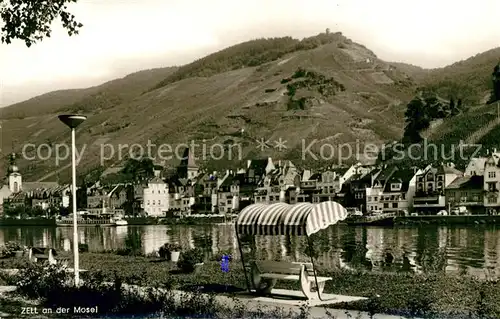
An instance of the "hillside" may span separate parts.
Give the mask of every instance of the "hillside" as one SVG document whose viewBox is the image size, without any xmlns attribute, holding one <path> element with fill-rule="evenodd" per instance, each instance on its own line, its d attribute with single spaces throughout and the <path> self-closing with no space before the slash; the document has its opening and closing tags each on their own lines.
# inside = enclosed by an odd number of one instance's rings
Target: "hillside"
<svg viewBox="0 0 500 319">
<path fill-rule="evenodd" d="M 78 111 L 78 109 L 96 109 L 101 107 L 106 108 L 112 107 L 126 100 L 132 99 L 142 93 L 144 89 L 153 85 L 176 70 L 178 68 L 168 67 L 157 69 L 145 70 L 130 74 L 123 78 L 110 81 L 98 86 L 83 89 L 63 90 L 50 92 L 19 103 L 14 104 L 0 109 L 0 118 L 5 120 L 12 119 L 22 119 L 24 118 L 67 111 Z"/>
<path fill-rule="evenodd" d="M 378 144 L 401 139 L 406 104 L 422 84 L 429 85 L 447 78 L 444 74 L 460 73 L 464 66 L 451 66 L 443 73 L 437 69 L 429 71 L 398 63 L 388 63 L 378 59 L 372 51 L 348 39 L 340 33 L 331 33 L 299 40 L 290 37 L 252 40 L 220 51 L 182 67 L 142 71 L 89 89 L 53 92 L 3 109 L 1 113 L 3 125 L 3 155 L 12 152 L 11 145 L 15 144 L 15 152 L 21 152 L 21 143 L 48 144 L 54 148 L 59 143 L 68 143 L 70 135 L 66 127 L 57 120 L 57 114 L 63 112 L 79 112 L 87 115 L 88 119 L 77 131 L 78 149 L 86 145 L 78 170 L 82 174 L 100 165 L 100 152 L 108 156 L 112 145 L 116 153 L 103 163 L 107 166 L 119 163 L 128 157 L 130 146 L 136 143 L 145 146 L 149 142 L 157 145 L 165 143 L 175 149 L 180 144 L 195 141 L 210 146 L 216 144 L 225 145 L 225 155 L 222 160 L 209 163 L 200 158 L 202 164 L 217 168 L 227 163 L 229 146 L 235 143 L 243 145 L 241 158 L 268 156 L 289 159 L 312 166 L 325 164 L 310 157 L 302 158 L 301 150 L 312 142 L 318 141 L 310 150 L 318 156 L 322 144 L 336 145 L 348 143 L 363 152 L 363 141 Z M 56 165 L 53 151 L 52 157 L 46 160 L 24 160 L 19 163 L 25 177 L 30 180 L 54 180 L 59 176 L 63 181 L 69 178 L 69 157 Z M 338 163 L 338 149 L 323 147 L 324 155 L 331 162 Z M 261 138 L 269 141 L 268 148 L 261 152 L 255 147 Z M 281 138 L 286 141 L 286 148 L 276 149 L 274 143 Z M 477 78 L 480 67 L 470 69 Z M 239 157 L 238 148 L 234 148 L 232 158 Z M 158 155 L 158 148 L 152 147 L 152 157 Z M 202 150 L 198 145 L 197 149 L 199 157 Z M 122 145 L 121 156 L 118 145 Z"/>
<path fill-rule="evenodd" d="M 446 97 L 453 96 L 464 99 L 472 104 L 483 104 L 488 100 L 492 86 L 491 77 L 493 68 L 500 60 L 500 47 L 475 55 L 465 60 L 460 61 L 443 68 L 430 70 L 422 82 L 422 86 L 433 89 L 442 96 Z"/>
</svg>

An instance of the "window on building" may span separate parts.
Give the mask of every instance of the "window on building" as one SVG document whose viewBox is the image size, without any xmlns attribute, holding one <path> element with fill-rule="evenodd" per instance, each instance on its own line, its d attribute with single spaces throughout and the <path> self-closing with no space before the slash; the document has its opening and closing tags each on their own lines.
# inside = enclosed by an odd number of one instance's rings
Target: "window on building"
<svg viewBox="0 0 500 319">
<path fill-rule="evenodd" d="M 496 191 L 496 182 L 490 182 L 486 183 L 488 184 L 488 190 L 491 191 Z"/>
<path fill-rule="evenodd" d="M 392 208 L 398 208 L 398 203 L 392 203 Z"/>
<path fill-rule="evenodd" d="M 437 177 L 437 181 L 443 181 L 444 179 L 443 175 L 438 175 Z"/>
<path fill-rule="evenodd" d="M 488 175 L 489 178 L 496 178 L 496 172 L 489 172 Z"/>
<path fill-rule="evenodd" d="M 489 204 L 493 204 L 497 202 L 497 199 L 493 197 L 489 197 L 491 198 L 488 198 L 488 202 Z"/>
<path fill-rule="evenodd" d="M 150 205 L 150 200 L 148 200 L 147 203 L 147 205 Z"/>
<path fill-rule="evenodd" d="M 384 208 L 389 208 L 389 203 L 384 203 Z"/>
<path fill-rule="evenodd" d="M 158 205 L 161 205 L 161 202 L 162 201 L 158 200 Z"/>
</svg>

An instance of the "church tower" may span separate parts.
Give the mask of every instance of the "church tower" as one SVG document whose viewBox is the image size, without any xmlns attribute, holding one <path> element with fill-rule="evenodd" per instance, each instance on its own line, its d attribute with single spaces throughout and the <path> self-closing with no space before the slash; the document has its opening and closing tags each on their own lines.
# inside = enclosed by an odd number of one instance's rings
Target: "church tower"
<svg viewBox="0 0 500 319">
<path fill-rule="evenodd" d="M 186 148 L 184 152 L 183 157 L 180 164 L 178 168 L 178 174 L 180 178 L 188 178 L 186 179 L 192 180 L 198 176 L 199 170 L 198 166 L 196 165 L 194 156 L 193 152 L 191 152 L 189 148 Z"/>
<path fill-rule="evenodd" d="M 14 152 L 10 157 L 10 165 L 8 169 L 9 190 L 13 193 L 17 193 L 21 191 L 22 189 L 22 177 L 17 166 L 15 162 L 16 158 L 16 156 Z"/>
</svg>

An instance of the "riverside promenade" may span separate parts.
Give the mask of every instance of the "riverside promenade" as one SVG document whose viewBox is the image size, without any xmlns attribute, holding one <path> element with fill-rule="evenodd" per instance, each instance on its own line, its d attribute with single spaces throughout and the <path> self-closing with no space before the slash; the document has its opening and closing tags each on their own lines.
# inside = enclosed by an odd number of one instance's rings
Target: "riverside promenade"
<svg viewBox="0 0 500 319">
<path fill-rule="evenodd" d="M 305 302 L 300 300 L 278 300 L 273 298 L 252 296 L 242 295 L 231 297 L 223 295 L 216 295 L 216 301 L 229 307 L 236 307 L 239 302 L 249 310 L 282 308 L 286 312 L 290 311 L 300 313 L 301 307 Z M 403 319 L 408 317 L 392 316 L 393 315 L 377 314 L 372 317 L 367 313 L 355 311 L 336 309 L 328 309 L 323 306 L 316 305 L 322 301 L 313 301 L 309 307 L 310 318 L 316 318 L 355 319 Z M 337 295 L 332 295 L 326 294 L 325 298 L 335 298 L 335 302 L 344 302 L 358 300 L 360 297 L 353 297 Z M 4 298 L 5 294 L 16 290 L 16 286 L 0 286 L 0 298 Z M 21 314 L 21 308 L 18 313 L 4 313 L 0 311 L 0 318 L 18 318 Z M 142 287 L 124 284 L 124 288 L 134 290 L 145 291 L 147 287 Z M 180 301 L 182 295 L 189 293 L 179 290 L 173 290 L 172 292 L 176 298 Z M 49 318 L 41 315 L 35 318 Z M 286 293 L 283 291 L 276 291 L 279 293 Z M 158 319 L 164 319 L 164 317 L 159 316 Z M 100 319 L 108 318 L 104 316 Z M 146 318 L 154 318 L 150 316 Z"/>
</svg>

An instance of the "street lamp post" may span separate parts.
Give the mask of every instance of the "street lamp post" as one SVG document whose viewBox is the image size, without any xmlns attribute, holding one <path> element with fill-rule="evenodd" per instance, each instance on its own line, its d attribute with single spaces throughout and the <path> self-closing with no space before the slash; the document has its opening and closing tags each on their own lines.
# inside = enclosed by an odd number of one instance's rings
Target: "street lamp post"
<svg viewBox="0 0 500 319">
<path fill-rule="evenodd" d="M 60 121 L 61 121 L 71 129 L 72 151 L 72 199 L 73 221 L 73 243 L 74 265 L 74 276 L 75 286 L 79 286 L 79 256 L 78 243 L 77 220 L 77 211 L 76 188 L 76 152 L 75 135 L 75 131 L 76 127 L 86 120 L 86 116 L 80 115 L 59 115 L 58 117 Z"/>
</svg>

